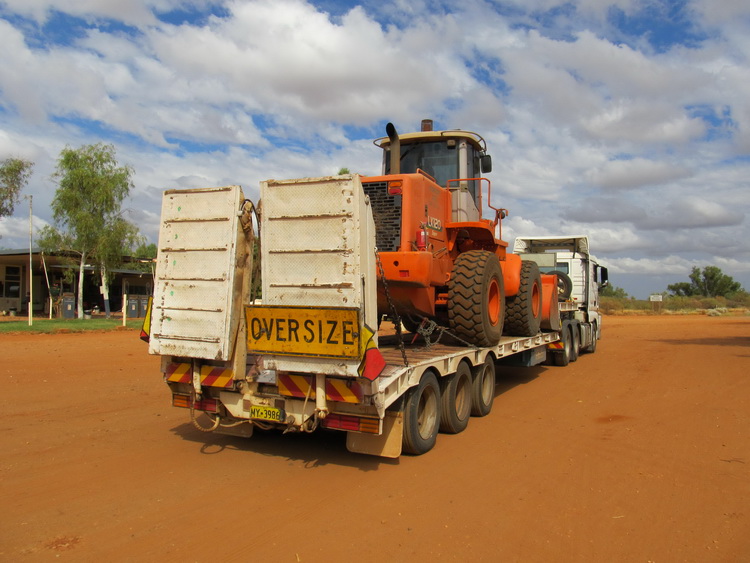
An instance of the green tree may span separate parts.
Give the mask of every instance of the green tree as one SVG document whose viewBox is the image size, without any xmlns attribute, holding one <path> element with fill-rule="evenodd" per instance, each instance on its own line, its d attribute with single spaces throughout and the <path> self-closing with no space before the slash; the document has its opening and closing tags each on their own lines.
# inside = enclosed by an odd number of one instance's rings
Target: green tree
<svg viewBox="0 0 750 563">
<path fill-rule="evenodd" d="M 115 149 L 113 145 L 99 143 L 74 149 L 67 147 L 62 150 L 53 176 L 58 182 L 58 187 L 52 202 L 54 226 L 49 226 L 42 230 L 39 241 L 40 246 L 47 251 L 67 251 L 78 257 L 78 317 L 83 317 L 83 289 L 84 267 L 88 259 L 95 259 L 99 266 L 102 284 L 106 314 L 110 314 L 108 297 L 109 271 L 121 261 L 122 249 L 133 242 L 137 232 L 136 228 L 121 217 L 121 204 L 132 188 L 132 168 L 128 166 L 119 166 L 115 157 Z"/>
<path fill-rule="evenodd" d="M 674 296 L 683 296 L 726 297 L 737 292 L 742 290 L 741 284 L 737 282 L 730 276 L 724 274 L 721 269 L 715 266 L 705 266 L 702 271 L 697 267 L 693 267 L 691 274 L 689 276 L 690 282 L 681 282 L 669 285 L 668 289 Z"/>
<path fill-rule="evenodd" d="M 29 161 L 18 158 L 8 158 L 0 164 L 0 217 L 11 216 L 17 203 L 18 203 L 21 191 L 27 183 L 33 168 L 33 163 Z"/>
<path fill-rule="evenodd" d="M 343 167 L 341 168 L 340 168 L 337 174 L 338 175 L 344 175 L 349 174 L 351 173 L 349 169 L 350 168 Z"/>
<path fill-rule="evenodd" d="M 145 272 L 153 273 L 154 269 L 154 264 L 153 260 L 157 257 L 157 245 L 154 243 L 146 243 L 145 241 L 141 241 L 132 252 L 132 256 L 135 261 L 131 264 L 133 269 Z"/>
<path fill-rule="evenodd" d="M 629 296 L 625 290 L 616 286 L 610 284 L 606 286 L 600 290 L 600 297 L 610 297 L 618 299 L 628 299 Z"/>
</svg>

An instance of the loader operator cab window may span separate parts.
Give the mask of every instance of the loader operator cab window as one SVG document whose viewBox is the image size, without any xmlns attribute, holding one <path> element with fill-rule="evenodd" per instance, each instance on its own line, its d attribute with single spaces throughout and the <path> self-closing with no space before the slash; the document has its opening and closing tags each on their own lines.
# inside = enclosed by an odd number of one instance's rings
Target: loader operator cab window
<svg viewBox="0 0 750 563">
<path fill-rule="evenodd" d="M 401 173 L 416 173 L 419 168 L 435 179 L 438 185 L 446 187 L 449 180 L 479 177 L 481 173 L 478 152 L 470 143 L 466 143 L 467 163 L 467 170 L 460 170 L 459 163 L 459 144 L 464 141 L 449 138 L 429 142 L 413 143 L 401 143 Z M 468 189 L 475 202 L 477 201 L 476 186 L 477 182 L 468 182 Z M 385 150 L 384 159 L 385 174 L 390 174 L 390 164 L 389 153 Z"/>
</svg>

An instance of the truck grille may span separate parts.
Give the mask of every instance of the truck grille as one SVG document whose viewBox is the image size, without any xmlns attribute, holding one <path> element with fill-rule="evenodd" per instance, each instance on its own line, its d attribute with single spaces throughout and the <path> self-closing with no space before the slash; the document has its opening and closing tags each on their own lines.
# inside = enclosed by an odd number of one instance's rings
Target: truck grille
<svg viewBox="0 0 750 563">
<path fill-rule="evenodd" d="M 401 195 L 389 195 L 387 182 L 362 183 L 365 194 L 369 197 L 376 229 L 376 246 L 380 252 L 393 252 L 399 249 L 401 235 L 401 219 L 402 199 Z"/>
</svg>

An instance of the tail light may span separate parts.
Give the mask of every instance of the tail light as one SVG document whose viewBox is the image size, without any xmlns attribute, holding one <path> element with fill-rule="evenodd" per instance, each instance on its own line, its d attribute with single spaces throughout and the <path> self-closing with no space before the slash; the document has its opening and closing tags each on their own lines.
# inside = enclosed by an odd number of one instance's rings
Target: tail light
<svg viewBox="0 0 750 563">
<path fill-rule="evenodd" d="M 380 434 L 380 420 L 376 418 L 369 418 L 356 416 L 331 413 L 326 418 L 321 420 L 322 426 L 325 428 L 376 434 Z"/>
</svg>

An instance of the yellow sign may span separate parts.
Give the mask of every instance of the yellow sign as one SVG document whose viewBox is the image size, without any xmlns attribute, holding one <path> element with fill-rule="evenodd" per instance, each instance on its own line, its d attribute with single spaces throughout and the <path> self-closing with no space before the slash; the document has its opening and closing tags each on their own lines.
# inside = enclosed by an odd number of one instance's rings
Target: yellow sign
<svg viewBox="0 0 750 563">
<path fill-rule="evenodd" d="M 248 352 L 265 353 L 282 355 L 345 358 L 360 358 L 360 334 L 358 310 L 349 308 L 323 308 L 268 306 L 246 306 L 245 311 L 247 324 Z"/>
</svg>

